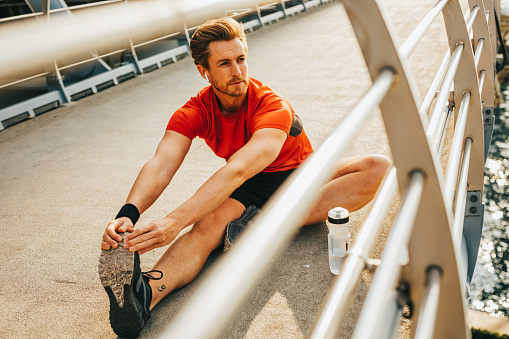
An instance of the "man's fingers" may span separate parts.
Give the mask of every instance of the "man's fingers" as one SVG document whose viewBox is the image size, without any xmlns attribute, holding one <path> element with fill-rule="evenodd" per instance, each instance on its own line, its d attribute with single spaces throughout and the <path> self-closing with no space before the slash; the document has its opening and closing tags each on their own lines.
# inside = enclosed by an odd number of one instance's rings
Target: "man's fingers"
<svg viewBox="0 0 509 339">
<path fill-rule="evenodd" d="M 148 224 L 144 226 L 135 228 L 131 227 L 126 230 L 130 232 L 132 232 L 126 236 L 125 241 L 126 242 L 130 242 L 131 240 L 136 238 L 147 232 L 151 232 L 153 227 L 151 223 Z"/>
<path fill-rule="evenodd" d="M 144 253 L 153 248 L 160 247 L 156 245 L 158 243 L 156 239 L 155 238 L 151 238 L 145 237 L 147 239 L 143 240 L 139 240 L 140 237 L 136 238 L 137 241 L 139 241 L 135 244 L 128 244 L 127 246 L 130 252 L 138 251 L 140 254 Z"/>
<path fill-rule="evenodd" d="M 117 222 L 118 220 L 119 225 L 117 229 L 118 234 L 119 233 L 123 233 L 128 231 L 133 228 L 132 222 L 129 218 L 125 217 L 122 217 L 116 220 Z"/>
<path fill-rule="evenodd" d="M 115 221 L 111 221 L 108 225 L 105 232 L 105 235 L 107 235 L 112 239 L 116 240 L 117 242 L 122 241 L 122 238 L 117 232 L 118 227 L 119 229 L 120 223 L 118 220 L 113 220 Z"/>
<path fill-rule="evenodd" d="M 103 236 L 103 244 L 109 245 L 110 246 L 114 248 L 117 248 L 118 246 L 118 244 L 116 240 L 111 238 L 107 233 L 104 233 Z M 106 250 L 110 249 L 103 246 L 103 248 L 108 249 Z M 121 238 L 120 240 L 122 240 Z"/>
</svg>

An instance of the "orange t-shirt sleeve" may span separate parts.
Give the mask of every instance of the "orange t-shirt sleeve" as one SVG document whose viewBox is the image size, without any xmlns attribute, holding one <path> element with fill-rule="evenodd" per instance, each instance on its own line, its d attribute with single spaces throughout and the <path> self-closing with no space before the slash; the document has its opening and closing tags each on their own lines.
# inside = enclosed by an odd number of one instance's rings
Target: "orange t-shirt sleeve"
<svg viewBox="0 0 509 339">
<path fill-rule="evenodd" d="M 202 126 L 203 128 L 203 121 L 199 111 L 195 103 L 192 102 L 194 98 L 187 103 L 175 112 L 170 119 L 166 129 L 174 131 L 188 137 L 188 138 L 193 139 L 198 136 L 201 136 Z"/>
<path fill-rule="evenodd" d="M 263 128 L 274 128 L 282 130 L 289 134 L 293 119 L 293 110 L 287 102 L 277 95 L 272 95 L 263 99 L 265 102 L 262 110 L 257 110 L 253 117 L 252 129 L 251 133 Z"/>
</svg>

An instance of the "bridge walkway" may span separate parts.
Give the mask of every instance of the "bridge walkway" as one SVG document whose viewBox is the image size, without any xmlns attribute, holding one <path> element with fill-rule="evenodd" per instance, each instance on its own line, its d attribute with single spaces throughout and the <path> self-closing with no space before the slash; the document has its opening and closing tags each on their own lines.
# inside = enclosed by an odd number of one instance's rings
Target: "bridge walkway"
<svg viewBox="0 0 509 339">
<path fill-rule="evenodd" d="M 98 279 L 97 268 L 101 236 L 107 223 L 123 203 L 140 168 L 152 155 L 171 114 L 206 84 L 196 71 L 192 59 L 188 57 L 174 64 L 125 82 L 0 132 L 0 223 L 3 235 L 0 239 L 4 259 L 0 271 L 0 337 L 81 337 L 114 338 L 108 322 L 108 300 Z M 304 123 L 305 129 L 315 147 L 319 146 L 369 87 L 371 83 L 357 40 L 341 3 L 333 2 L 248 34 L 250 75 L 277 90 L 290 101 Z M 308 334 L 333 278 L 328 268 L 326 225 L 319 224 L 303 228 L 281 257 L 275 258 L 271 269 L 223 333 L 222 338 L 303 338 Z M 170 186 L 161 197 L 140 219 L 141 224 L 161 217 L 184 201 L 222 164 L 201 140 L 195 140 L 188 157 Z M 437 20 L 409 61 L 422 98 L 448 46 L 443 21 Z M 151 320 L 141 335 L 145 338 L 156 337 L 167 325 L 222 255 L 218 252 L 212 255 L 204 271 L 195 282 L 169 296 L 154 309 Z M 386 5 L 402 42 L 436 1 L 406 2 L 387 0 Z M 376 153 L 391 156 L 381 116 L 376 113 L 349 149 L 346 156 Z M 348 338 L 353 331 L 355 320 L 372 277 L 369 273 L 364 273 L 348 319 L 343 326 L 341 337 Z M 142 268 L 148 271 L 165 249 L 157 249 L 142 256 Z M 352 236 L 369 210 L 369 205 L 351 216 Z M 379 258 L 389 226 L 388 220 L 371 255 Z M 409 336 L 410 321 L 403 321 L 400 331 L 401 338 Z M 398 201 L 394 201 L 390 218 L 394 216 Z"/>
</svg>

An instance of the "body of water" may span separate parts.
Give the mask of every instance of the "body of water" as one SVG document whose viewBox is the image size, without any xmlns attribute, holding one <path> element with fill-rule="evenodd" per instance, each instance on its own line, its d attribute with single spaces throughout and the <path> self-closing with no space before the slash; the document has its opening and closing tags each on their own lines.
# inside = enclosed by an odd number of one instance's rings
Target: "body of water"
<svg viewBox="0 0 509 339">
<path fill-rule="evenodd" d="M 471 286 L 470 308 L 486 312 L 494 316 L 509 316 L 509 275 L 508 271 L 509 261 L 509 198 L 508 190 L 509 164 L 509 87 L 505 85 L 501 88 L 503 96 L 501 106 L 495 109 L 495 126 L 489 154 L 485 167 L 484 188 L 484 201 L 486 205 L 484 216 L 483 234 L 480 246 L 479 254 Z"/>
</svg>

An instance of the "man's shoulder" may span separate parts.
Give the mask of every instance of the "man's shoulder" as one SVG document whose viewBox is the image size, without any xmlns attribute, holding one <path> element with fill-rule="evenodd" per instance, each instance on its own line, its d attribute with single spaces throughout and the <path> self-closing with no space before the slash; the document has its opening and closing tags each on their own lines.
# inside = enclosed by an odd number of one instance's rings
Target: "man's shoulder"
<svg viewBox="0 0 509 339">
<path fill-rule="evenodd" d="M 249 100 L 257 105 L 261 105 L 259 104 L 265 105 L 270 104 L 276 102 L 283 102 L 287 103 L 286 99 L 276 91 L 256 79 L 250 78 L 250 87 Z"/>
</svg>

